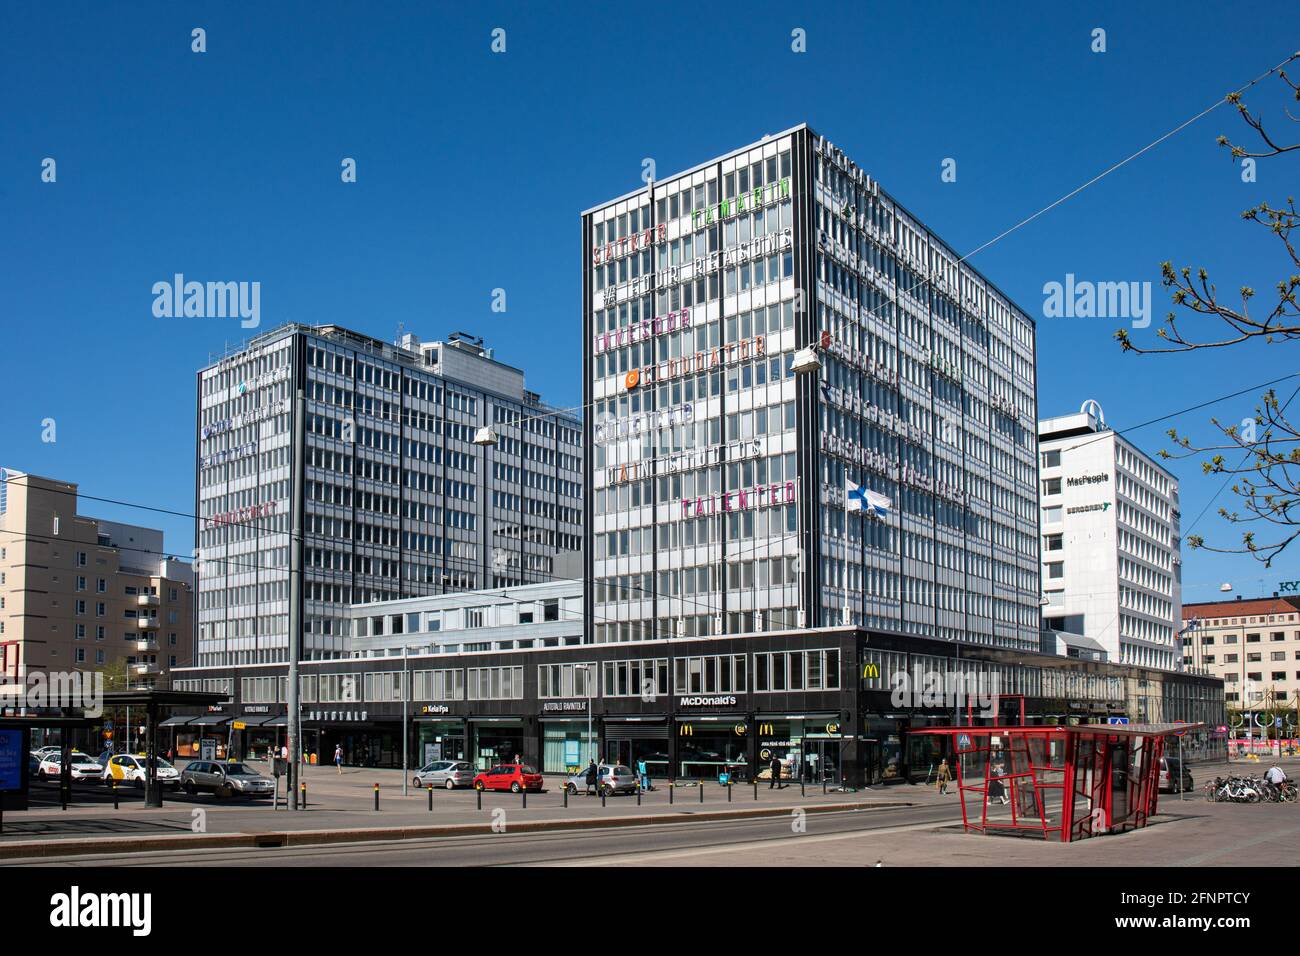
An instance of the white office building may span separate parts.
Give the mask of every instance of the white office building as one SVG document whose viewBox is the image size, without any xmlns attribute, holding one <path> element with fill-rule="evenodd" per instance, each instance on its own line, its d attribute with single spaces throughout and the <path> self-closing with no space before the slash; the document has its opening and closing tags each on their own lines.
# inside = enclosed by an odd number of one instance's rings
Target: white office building
<svg viewBox="0 0 1300 956">
<path fill-rule="evenodd" d="M 1045 631 L 1084 636 L 1087 646 L 1100 645 L 1111 662 L 1169 669 L 1180 669 L 1182 655 L 1177 635 L 1181 614 L 1180 522 L 1177 478 L 1132 444 L 1106 427 L 1100 405 L 1088 400 L 1078 413 L 1047 419 L 1039 423 L 1042 536 L 1043 623 Z"/>
</svg>

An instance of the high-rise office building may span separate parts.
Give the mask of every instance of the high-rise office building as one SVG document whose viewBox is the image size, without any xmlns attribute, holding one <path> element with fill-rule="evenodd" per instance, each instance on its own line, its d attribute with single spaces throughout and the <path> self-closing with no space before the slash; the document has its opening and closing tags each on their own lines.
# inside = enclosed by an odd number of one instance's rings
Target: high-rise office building
<svg viewBox="0 0 1300 956">
<path fill-rule="evenodd" d="M 287 662 L 292 508 L 302 519 L 303 612 L 302 659 L 332 659 L 348 654 L 351 604 L 535 582 L 580 575 L 582 474 L 581 417 L 546 405 L 525 387 L 523 371 L 498 362 L 480 340 L 458 333 L 441 342 L 424 343 L 409 334 L 393 345 L 334 325 L 310 327 L 292 323 L 261 335 L 198 372 L 196 535 L 200 560 L 197 659 L 200 666 Z M 295 448 L 294 399 L 298 388 L 304 392 L 303 441 Z M 477 431 L 490 426 L 499 438 L 494 446 L 475 444 Z M 292 487 L 294 455 L 303 455 L 303 486 Z"/>
<path fill-rule="evenodd" d="M 1182 666 L 1182 653 L 1177 638 L 1181 623 L 1180 508 L 1177 478 L 1130 442 L 1106 427 L 1100 405 L 1090 400 L 1077 413 L 1043 420 L 1038 426 L 1041 461 L 1043 623 L 1046 630 L 1078 635 L 1102 646 L 1109 661 L 1173 670 Z"/>
<path fill-rule="evenodd" d="M 584 361 L 587 442 L 588 610 L 596 643 L 840 625 L 998 647 L 1035 649 L 1040 645 L 1035 348 L 1033 321 L 839 150 L 805 125 L 769 137 L 585 211 L 582 216 Z M 846 490 L 882 505 L 847 511 Z"/>
</svg>

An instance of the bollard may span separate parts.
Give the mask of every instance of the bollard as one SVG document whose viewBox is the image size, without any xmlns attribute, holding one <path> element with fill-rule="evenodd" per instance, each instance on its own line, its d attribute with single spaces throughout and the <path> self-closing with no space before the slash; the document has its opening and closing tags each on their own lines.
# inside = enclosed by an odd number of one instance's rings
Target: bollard
<svg viewBox="0 0 1300 956">
<path fill-rule="evenodd" d="M 756 777 L 752 780 L 753 786 L 753 798 L 756 802 L 758 799 L 758 781 Z"/>
<path fill-rule="evenodd" d="M 822 781 L 823 787 L 823 795 L 827 795 L 827 782 L 824 776 Z"/>
<path fill-rule="evenodd" d="M 671 806 L 674 802 L 675 784 L 675 780 L 670 779 L 669 784 L 669 802 Z"/>
<path fill-rule="evenodd" d="M 699 783 L 699 803 L 703 804 L 704 800 L 704 783 L 702 779 Z"/>
<path fill-rule="evenodd" d="M 113 780 L 112 786 L 112 790 L 114 806 L 115 811 L 119 809 L 119 792 L 116 779 Z"/>
<path fill-rule="evenodd" d="M 605 790 L 603 786 L 599 787 L 602 807 L 606 807 L 606 794 Z"/>
<path fill-rule="evenodd" d="M 477 809 L 482 810 L 482 792 L 483 792 L 481 788 L 476 788 Z"/>
<path fill-rule="evenodd" d="M 637 805 L 640 806 L 642 805 L 642 791 L 639 785 L 636 792 L 637 800 Z"/>
<path fill-rule="evenodd" d="M 563 804 L 564 808 L 568 809 L 569 791 L 567 785 L 563 789 Z"/>
<path fill-rule="evenodd" d="M 430 783 L 427 788 L 428 796 L 428 810 L 432 812 L 433 806 L 433 787 Z"/>
<path fill-rule="evenodd" d="M 521 788 L 522 802 L 522 810 L 527 808 L 527 788 Z"/>
<path fill-rule="evenodd" d="M 801 797 L 806 796 L 805 787 L 805 781 L 801 778 L 800 782 L 801 790 Z"/>
<path fill-rule="evenodd" d="M 304 810 L 307 806 L 307 786 L 305 782 L 300 783 L 300 805 Z M 288 803 L 288 795 L 286 795 L 286 808 Z"/>
<path fill-rule="evenodd" d="M 732 784 L 728 781 L 727 788 L 727 802 L 730 803 L 732 802 Z"/>
<path fill-rule="evenodd" d="M 378 783 L 373 784 L 374 794 L 374 811 L 380 811 L 380 788 Z"/>
</svg>

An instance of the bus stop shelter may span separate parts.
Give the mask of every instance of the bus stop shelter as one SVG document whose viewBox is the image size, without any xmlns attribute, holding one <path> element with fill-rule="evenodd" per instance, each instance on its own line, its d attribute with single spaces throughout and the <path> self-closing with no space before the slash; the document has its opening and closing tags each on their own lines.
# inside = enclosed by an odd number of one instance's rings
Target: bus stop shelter
<svg viewBox="0 0 1300 956">
<path fill-rule="evenodd" d="M 1167 738 L 1203 727 L 1198 723 L 1171 724 L 1088 724 L 1068 726 L 963 726 L 918 728 L 911 733 L 947 737 L 953 760 L 952 771 L 960 798 L 964 828 L 969 832 L 1038 836 L 1063 843 L 1143 827 L 1156 812 L 1161 763 Z"/>
</svg>

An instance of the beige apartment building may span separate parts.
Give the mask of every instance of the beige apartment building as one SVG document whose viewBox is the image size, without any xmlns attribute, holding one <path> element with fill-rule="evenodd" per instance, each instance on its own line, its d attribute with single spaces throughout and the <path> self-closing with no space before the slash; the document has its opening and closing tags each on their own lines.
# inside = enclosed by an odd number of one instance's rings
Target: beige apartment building
<svg viewBox="0 0 1300 956">
<path fill-rule="evenodd" d="M 192 663 L 193 570 L 190 564 L 165 555 L 162 531 L 84 516 L 78 513 L 78 485 L 0 468 L 0 672 L 9 682 L 22 681 L 35 671 L 100 671 L 124 659 L 134 686 L 169 686 L 172 669 Z"/>
<path fill-rule="evenodd" d="M 1182 648 L 1184 664 L 1223 679 L 1225 705 L 1231 710 L 1267 705 L 1270 699 L 1280 705 L 1295 705 L 1300 689 L 1300 599 L 1275 597 L 1183 604 Z"/>
</svg>

